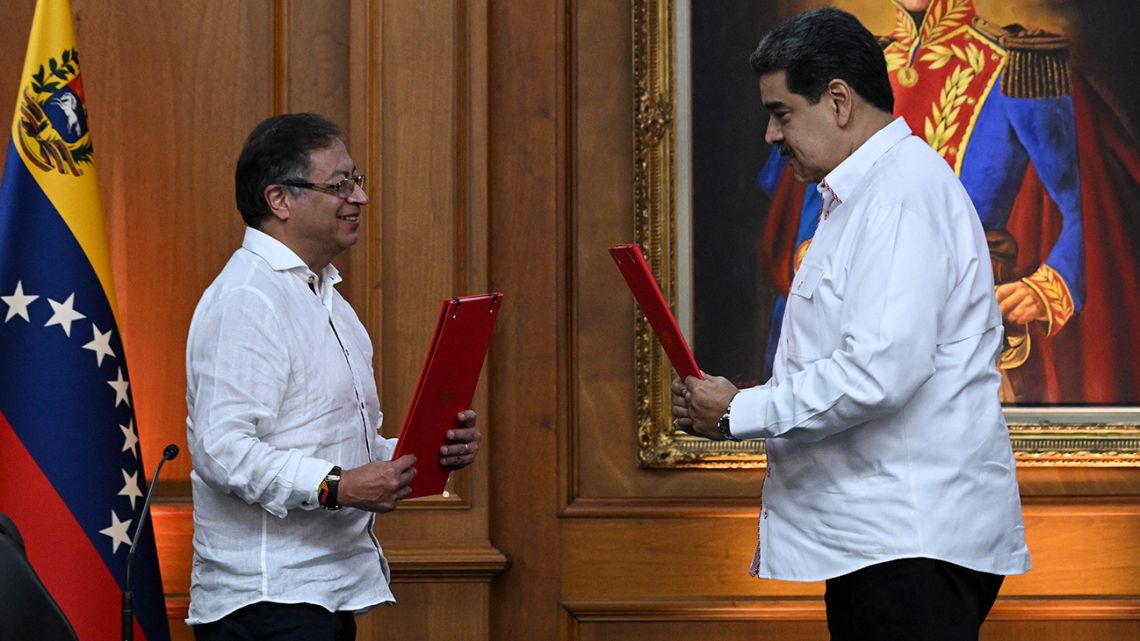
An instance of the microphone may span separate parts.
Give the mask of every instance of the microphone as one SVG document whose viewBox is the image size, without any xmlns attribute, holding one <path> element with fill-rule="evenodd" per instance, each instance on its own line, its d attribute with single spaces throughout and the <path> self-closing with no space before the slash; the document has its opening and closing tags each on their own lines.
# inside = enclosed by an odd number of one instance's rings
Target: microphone
<svg viewBox="0 0 1140 641">
<path fill-rule="evenodd" d="M 133 598 L 131 590 L 131 569 L 140 538 L 145 525 L 160 472 L 166 461 L 176 458 L 179 452 L 178 446 L 174 444 L 168 444 L 164 449 L 162 458 L 156 469 L 150 485 L 147 489 L 144 503 L 128 554 L 126 566 L 126 576 L 122 598 L 121 627 L 121 641 L 133 641 Z"/>
</svg>

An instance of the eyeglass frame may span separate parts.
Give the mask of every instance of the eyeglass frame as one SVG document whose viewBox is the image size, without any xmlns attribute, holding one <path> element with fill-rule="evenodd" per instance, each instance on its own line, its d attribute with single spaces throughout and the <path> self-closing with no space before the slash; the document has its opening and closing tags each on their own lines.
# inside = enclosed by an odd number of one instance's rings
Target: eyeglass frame
<svg viewBox="0 0 1140 641">
<path fill-rule="evenodd" d="M 308 189 L 330 194 L 346 200 L 355 192 L 355 188 L 359 186 L 362 190 L 365 180 L 365 176 L 360 174 L 354 174 L 335 183 L 314 183 L 305 181 L 295 180 L 281 181 L 279 185 Z M 347 192 L 343 194 L 339 192 L 349 184 L 353 185 Z"/>
</svg>

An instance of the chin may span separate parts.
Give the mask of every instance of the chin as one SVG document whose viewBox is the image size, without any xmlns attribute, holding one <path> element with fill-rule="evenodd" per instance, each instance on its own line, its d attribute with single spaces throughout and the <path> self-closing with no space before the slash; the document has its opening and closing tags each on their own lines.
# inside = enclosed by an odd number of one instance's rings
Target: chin
<svg viewBox="0 0 1140 641">
<path fill-rule="evenodd" d="M 793 168 L 793 178 L 798 182 L 802 184 L 806 184 L 819 181 L 812 174 L 808 174 L 797 168 Z"/>
<path fill-rule="evenodd" d="M 339 239 L 338 244 L 341 251 L 343 251 L 355 245 L 359 239 L 359 233 L 351 233 L 353 234 L 343 236 Z"/>
</svg>

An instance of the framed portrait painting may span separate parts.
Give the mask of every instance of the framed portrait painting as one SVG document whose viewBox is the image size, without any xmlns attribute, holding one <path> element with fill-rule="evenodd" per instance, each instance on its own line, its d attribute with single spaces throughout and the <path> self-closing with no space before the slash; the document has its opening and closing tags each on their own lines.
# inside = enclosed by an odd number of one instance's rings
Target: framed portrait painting
<svg viewBox="0 0 1140 641">
<path fill-rule="evenodd" d="M 765 32 L 797 13 L 829 4 L 852 12 L 879 38 L 895 95 L 895 113 L 946 160 L 966 186 L 986 232 L 999 302 L 1014 294 L 1033 302 L 1032 321 L 1005 319 L 1005 344 L 1000 359 L 1003 404 L 1018 465 L 1140 466 L 1140 215 L 1140 90 L 1130 79 L 1130 61 L 1137 59 L 1140 10 L 1126 0 L 1101 0 L 1095 10 L 1081 0 L 769 0 L 634 0 L 633 7 L 635 222 L 637 237 L 704 371 L 727 377 L 742 388 L 764 383 L 769 376 L 788 286 L 818 222 L 819 201 L 814 186 L 795 183 L 764 137 L 767 117 L 747 58 Z M 640 314 L 635 325 L 640 464 L 649 467 L 757 467 L 765 464 L 763 441 L 711 442 L 672 429 L 668 401 L 671 369 Z"/>
</svg>

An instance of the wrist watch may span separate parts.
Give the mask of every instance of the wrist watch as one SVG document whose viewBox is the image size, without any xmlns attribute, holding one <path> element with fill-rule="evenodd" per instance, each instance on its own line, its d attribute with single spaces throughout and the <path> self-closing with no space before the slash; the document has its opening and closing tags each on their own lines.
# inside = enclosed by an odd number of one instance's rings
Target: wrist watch
<svg viewBox="0 0 1140 641">
<path fill-rule="evenodd" d="M 731 402 L 723 414 L 719 419 L 717 425 L 720 434 L 724 439 L 734 441 L 740 441 L 740 439 L 731 433 L 730 424 Z"/>
</svg>

